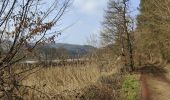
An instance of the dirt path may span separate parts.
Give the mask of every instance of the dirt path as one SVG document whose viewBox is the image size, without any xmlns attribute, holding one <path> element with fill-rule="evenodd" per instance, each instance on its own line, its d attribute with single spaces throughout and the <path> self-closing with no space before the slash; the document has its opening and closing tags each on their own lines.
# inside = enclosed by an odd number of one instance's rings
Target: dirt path
<svg viewBox="0 0 170 100">
<path fill-rule="evenodd" d="M 166 71 L 161 68 L 153 66 L 146 66 L 140 69 L 141 75 L 140 79 L 141 85 L 141 100 L 170 100 L 170 81 L 166 78 L 165 73 L 166 75 Z"/>
</svg>

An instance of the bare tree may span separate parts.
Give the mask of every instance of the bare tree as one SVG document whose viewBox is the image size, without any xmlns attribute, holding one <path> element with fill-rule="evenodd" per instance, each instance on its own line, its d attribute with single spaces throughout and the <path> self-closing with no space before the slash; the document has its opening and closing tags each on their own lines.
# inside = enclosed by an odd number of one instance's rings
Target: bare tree
<svg viewBox="0 0 170 100">
<path fill-rule="evenodd" d="M 127 41 L 128 53 L 129 51 L 128 56 L 131 69 L 132 72 L 134 69 L 134 65 L 133 52 L 133 48 L 132 45 L 133 47 L 132 43 L 133 39 L 132 40 L 133 35 L 132 37 L 133 30 L 133 26 L 134 28 L 133 23 L 133 18 L 132 20 L 129 14 L 128 16 L 128 4 L 129 0 L 123 0 L 123 21 L 124 31 L 127 36 L 126 35 L 127 40 L 126 38 Z M 129 28 L 130 26 L 130 30 Z"/>
<path fill-rule="evenodd" d="M 27 56 L 25 56 L 28 52 L 32 52 L 33 49 L 38 45 L 42 43 L 49 42 L 54 42 L 55 37 L 56 37 L 61 34 L 59 30 L 54 30 L 53 27 L 55 27 L 58 23 L 65 12 L 67 8 L 70 4 L 70 0 L 52 0 L 48 1 L 44 0 L 1 0 L 0 3 L 0 44 L 4 44 L 6 40 L 10 41 L 9 49 L 5 51 L 7 52 L 0 58 L 0 97 L 6 99 L 10 100 L 19 98 L 20 99 L 24 99 L 22 98 L 23 94 L 20 91 L 19 87 L 22 86 L 21 82 L 23 78 L 23 73 L 27 72 L 28 71 L 23 71 L 17 73 L 13 71 L 13 65 L 17 62 L 21 60 Z M 17 55 L 19 55 L 20 51 L 24 51 L 24 55 L 18 58 Z M 28 45 L 33 42 L 33 45 Z"/>
<path fill-rule="evenodd" d="M 116 58 L 118 55 L 118 59 L 120 55 L 125 67 L 127 67 L 127 69 L 132 70 L 130 71 L 134 70 L 133 52 L 133 33 L 134 23 L 132 18 L 130 14 L 129 8 L 128 6 L 129 0 L 110 0 L 108 4 L 108 10 L 106 10 L 105 20 L 104 20 L 103 24 L 104 28 L 102 32 L 101 31 L 101 36 L 102 36 L 104 43 L 105 41 L 107 46 L 112 45 L 113 45 L 114 51 L 116 55 L 117 53 Z"/>
</svg>

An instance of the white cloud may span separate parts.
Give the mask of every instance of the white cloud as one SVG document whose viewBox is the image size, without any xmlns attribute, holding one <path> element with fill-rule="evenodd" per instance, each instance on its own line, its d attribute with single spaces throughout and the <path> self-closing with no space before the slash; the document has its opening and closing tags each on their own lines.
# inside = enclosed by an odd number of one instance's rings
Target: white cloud
<svg viewBox="0 0 170 100">
<path fill-rule="evenodd" d="M 98 11 L 100 10 L 98 9 L 103 9 L 104 5 L 106 5 L 107 0 L 74 0 L 74 4 L 73 4 L 76 9 L 82 13 L 88 14 L 92 14 L 97 12 Z"/>
</svg>

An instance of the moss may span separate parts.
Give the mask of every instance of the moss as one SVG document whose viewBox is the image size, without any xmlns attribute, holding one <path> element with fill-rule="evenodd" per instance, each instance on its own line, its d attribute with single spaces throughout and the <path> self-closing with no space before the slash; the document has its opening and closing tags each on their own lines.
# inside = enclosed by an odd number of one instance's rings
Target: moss
<svg viewBox="0 0 170 100">
<path fill-rule="evenodd" d="M 124 78 L 124 80 L 122 84 L 121 92 L 121 96 L 122 96 L 124 100 L 138 100 L 138 96 L 139 86 L 139 81 L 137 80 L 137 76 L 135 75 L 126 75 Z"/>
</svg>

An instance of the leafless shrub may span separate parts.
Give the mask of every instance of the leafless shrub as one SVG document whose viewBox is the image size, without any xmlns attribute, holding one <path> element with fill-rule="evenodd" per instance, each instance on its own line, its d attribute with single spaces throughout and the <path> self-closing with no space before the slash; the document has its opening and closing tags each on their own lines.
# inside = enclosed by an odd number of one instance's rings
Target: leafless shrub
<svg viewBox="0 0 170 100">
<path fill-rule="evenodd" d="M 1 99 L 6 99 L 10 100 L 17 99 L 23 99 L 24 92 L 20 90 L 22 89 L 22 88 L 35 90 L 37 89 L 30 87 L 21 85 L 21 80 L 32 73 L 34 73 L 33 69 L 28 69 L 20 72 L 16 71 L 14 71 L 14 64 L 25 58 L 28 53 L 32 52 L 33 49 L 38 45 L 48 42 L 54 42 L 54 38 L 60 35 L 61 34 L 59 30 L 55 30 L 52 28 L 58 23 L 60 19 L 63 15 L 66 9 L 69 5 L 70 4 L 70 0 L 62 0 L 64 1 L 56 0 L 52 1 L 51 5 L 47 4 L 44 9 L 44 4 L 49 3 L 44 0 L 1 0 L 0 3 L 1 6 L 0 11 L 0 45 L 2 46 L 6 45 L 8 46 L 7 47 L 5 53 L 1 53 L 0 58 L 0 85 Z M 51 20 L 46 20 L 50 17 Z M 8 45 L 7 45 L 7 40 L 9 42 Z M 53 32 L 49 30 L 53 30 L 55 31 Z M 34 44 L 30 46 L 30 43 Z M 42 92 L 40 91 L 36 90 L 38 92 Z M 22 74 L 25 73 L 24 75 Z"/>
</svg>

